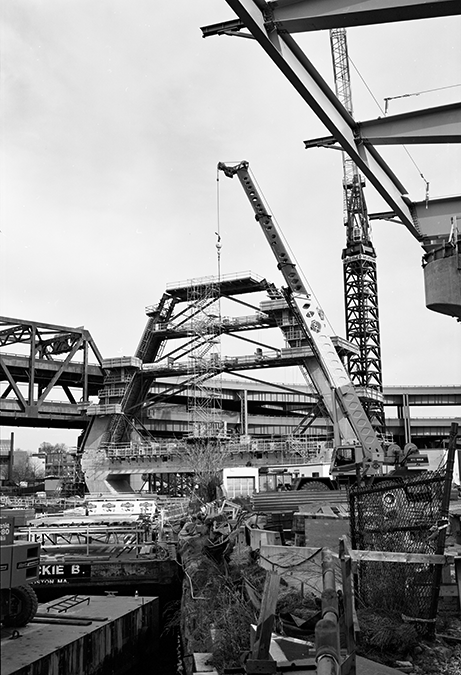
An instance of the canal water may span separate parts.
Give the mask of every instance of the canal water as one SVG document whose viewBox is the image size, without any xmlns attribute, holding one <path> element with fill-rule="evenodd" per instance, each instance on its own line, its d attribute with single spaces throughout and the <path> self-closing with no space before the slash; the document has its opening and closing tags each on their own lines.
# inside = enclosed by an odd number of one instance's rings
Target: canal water
<svg viewBox="0 0 461 675">
<path fill-rule="evenodd" d="M 172 625 L 180 607 L 180 588 L 178 588 L 163 589 L 157 594 L 160 600 L 160 634 L 158 656 L 155 660 L 155 664 L 151 662 L 149 657 L 142 661 L 138 666 L 126 675 L 183 675 L 180 634 L 178 626 Z"/>
<path fill-rule="evenodd" d="M 142 660 L 139 665 L 128 672 L 127 675 L 181 675 L 184 673 L 180 650 L 180 646 L 179 631 L 174 631 L 166 635 L 162 635 L 160 639 L 159 652 L 159 656 L 153 664 L 149 659 Z"/>
</svg>

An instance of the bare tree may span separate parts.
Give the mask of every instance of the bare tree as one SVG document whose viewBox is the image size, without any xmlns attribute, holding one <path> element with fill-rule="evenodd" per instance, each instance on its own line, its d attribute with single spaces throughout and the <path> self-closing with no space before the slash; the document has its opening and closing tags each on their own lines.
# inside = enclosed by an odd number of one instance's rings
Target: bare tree
<svg viewBox="0 0 461 675">
<path fill-rule="evenodd" d="M 226 459 L 229 455 L 229 451 L 219 440 L 199 439 L 191 439 L 182 452 L 185 459 L 190 466 L 193 467 L 197 496 L 205 502 L 213 501 L 217 495 L 217 489 L 222 483 L 222 470 Z"/>
<path fill-rule="evenodd" d="M 44 473 L 43 468 L 34 463 L 29 455 L 21 451 L 16 451 L 14 454 L 14 461 L 13 465 L 12 478 L 15 483 L 26 482 L 36 482 L 36 481 L 44 478 Z"/>
</svg>

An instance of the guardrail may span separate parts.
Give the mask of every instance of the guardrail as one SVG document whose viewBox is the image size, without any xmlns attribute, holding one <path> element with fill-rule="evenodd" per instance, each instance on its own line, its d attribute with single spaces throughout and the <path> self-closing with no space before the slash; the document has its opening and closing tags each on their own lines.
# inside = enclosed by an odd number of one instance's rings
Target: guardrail
<svg viewBox="0 0 461 675">
<path fill-rule="evenodd" d="M 86 555 L 106 553 L 115 558 L 132 553 L 137 558 L 146 555 L 151 559 L 160 560 L 172 559 L 170 542 L 163 542 L 153 541 L 151 528 L 138 523 L 128 526 L 111 526 L 106 523 L 100 525 L 93 524 L 66 526 L 68 525 L 28 527 L 18 529 L 16 536 L 17 541 L 26 541 L 40 543 L 43 554 L 51 553 L 55 555 L 60 553 L 82 553 Z M 124 515 L 120 515 L 121 521 Z"/>
<path fill-rule="evenodd" d="M 191 278 L 175 282 L 171 282 L 167 283 L 166 288 L 168 290 L 173 290 L 179 288 L 194 287 L 206 284 L 216 284 L 227 281 L 237 281 L 240 279 L 251 278 L 259 282 L 263 281 L 264 278 L 248 270 L 242 272 L 231 274 L 226 274 L 219 276 L 210 276 L 195 278 Z"/>
</svg>

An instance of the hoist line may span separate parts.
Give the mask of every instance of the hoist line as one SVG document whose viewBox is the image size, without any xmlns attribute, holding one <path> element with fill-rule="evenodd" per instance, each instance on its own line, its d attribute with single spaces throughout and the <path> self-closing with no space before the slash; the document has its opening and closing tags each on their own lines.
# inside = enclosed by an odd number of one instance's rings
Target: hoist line
<svg viewBox="0 0 461 675">
<path fill-rule="evenodd" d="M 410 153 L 405 145 L 400 146 L 403 148 L 417 170 L 421 178 L 425 184 L 426 192 L 426 201 L 429 197 L 429 183 L 422 172 L 422 171 Z M 348 57 L 355 70 L 373 99 L 381 112 L 385 116 L 386 114 L 379 102 L 373 93 L 363 77 L 355 64 L 349 55 Z M 455 86 L 460 86 L 458 85 L 452 85 Z"/>
<path fill-rule="evenodd" d="M 216 172 L 216 229 L 215 234 L 217 237 L 216 243 L 217 263 L 217 274 L 219 287 L 221 284 L 221 251 L 222 247 L 221 240 L 220 213 L 220 182 L 219 171 L 217 167 Z M 219 288 L 217 301 L 218 309 L 218 318 L 221 326 L 222 320 L 221 291 L 220 288 Z M 219 355 L 221 360 L 222 350 L 222 346 L 221 333 L 219 333 Z M 222 372 L 221 374 L 221 380 L 222 378 Z"/>
</svg>

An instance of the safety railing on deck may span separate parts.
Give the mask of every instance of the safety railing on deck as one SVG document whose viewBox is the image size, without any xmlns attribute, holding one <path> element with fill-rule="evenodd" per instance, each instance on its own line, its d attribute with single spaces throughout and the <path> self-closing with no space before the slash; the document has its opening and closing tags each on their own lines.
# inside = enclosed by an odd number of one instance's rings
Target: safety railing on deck
<svg viewBox="0 0 461 675">
<path fill-rule="evenodd" d="M 164 542 L 153 541 L 151 528 L 147 525 L 139 523 L 131 525 L 119 526 L 109 525 L 103 522 L 99 525 L 93 524 L 48 526 L 44 525 L 34 527 L 30 526 L 18 529 L 16 540 L 24 540 L 40 544 L 42 553 L 53 555 L 59 554 L 90 555 L 105 555 L 116 558 L 131 555 L 137 558 L 146 555 L 151 559 L 160 560 L 170 559 L 171 548 Z M 123 514 L 119 517 L 123 521 Z"/>
<path fill-rule="evenodd" d="M 242 442 L 234 441 L 221 443 L 220 449 L 225 451 L 229 458 L 240 459 L 240 455 L 252 454 L 256 459 L 264 457 L 274 464 L 296 464 L 329 461 L 333 445 L 332 441 L 321 441 L 309 439 L 299 439 L 289 438 L 282 441 L 251 440 Z M 102 443 L 100 447 L 105 453 L 108 458 L 164 457 L 173 459 L 187 455 L 188 445 L 180 442 L 159 443 L 153 442 L 143 444 L 132 441 L 128 443 Z"/>
<path fill-rule="evenodd" d="M 237 281 L 240 279 L 250 278 L 258 282 L 264 281 L 262 277 L 250 271 L 245 271 L 237 273 L 231 274 L 226 274 L 219 276 L 209 276 L 197 278 L 190 278 L 185 280 L 167 283 L 166 288 L 168 290 L 174 290 L 179 288 L 196 287 L 205 284 L 215 284 L 230 281 Z"/>
</svg>

